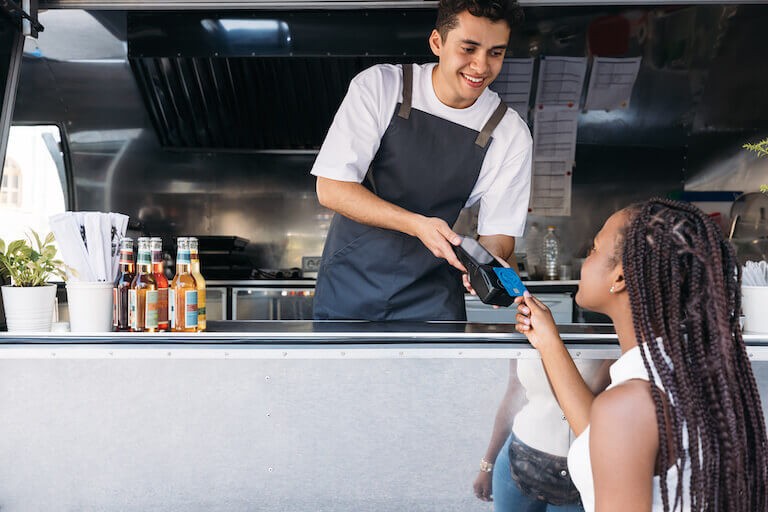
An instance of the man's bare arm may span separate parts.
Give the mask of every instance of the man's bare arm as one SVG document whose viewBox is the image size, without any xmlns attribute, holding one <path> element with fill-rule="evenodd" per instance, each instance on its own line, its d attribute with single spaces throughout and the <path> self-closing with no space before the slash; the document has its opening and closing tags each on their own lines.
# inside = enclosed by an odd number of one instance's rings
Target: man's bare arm
<svg viewBox="0 0 768 512">
<path fill-rule="evenodd" d="M 507 235 L 481 235 L 478 239 L 479 243 L 487 249 L 494 255 L 508 263 L 516 272 L 518 270 L 516 260 L 514 256 L 515 238 Z"/>
<path fill-rule="evenodd" d="M 463 272 L 467 271 L 457 258 L 451 246 L 460 244 L 460 239 L 442 219 L 420 215 L 397 206 L 380 198 L 359 183 L 334 180 L 328 178 L 318 177 L 316 187 L 318 199 L 323 206 L 362 224 L 398 231 L 418 238 L 436 257 L 445 259 L 450 264 Z"/>
</svg>

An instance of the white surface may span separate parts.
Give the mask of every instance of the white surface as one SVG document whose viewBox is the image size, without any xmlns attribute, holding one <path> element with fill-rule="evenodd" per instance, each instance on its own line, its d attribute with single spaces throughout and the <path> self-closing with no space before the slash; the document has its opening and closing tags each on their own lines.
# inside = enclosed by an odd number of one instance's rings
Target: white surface
<svg viewBox="0 0 768 512">
<path fill-rule="evenodd" d="M 744 327 L 744 332 L 755 333 L 768 333 L 768 286 L 742 286 L 742 311 L 745 316 Z"/>
<path fill-rule="evenodd" d="M 275 511 L 364 512 L 491 511 L 491 506 L 475 499 L 470 488 L 490 435 L 496 410 L 506 388 L 511 351 L 498 360 L 490 356 L 473 360 L 428 359 L 388 360 L 312 360 L 292 357 L 295 350 L 286 347 L 290 359 L 268 360 L 180 360 L 175 356 L 151 360 L 64 360 L 60 358 L 0 360 L 0 405 L 5 419 L 0 424 L 0 451 L 7 462 L 0 467 L 0 503 L 4 512 L 57 511 L 103 512 L 133 510 L 204 512 Z M 765 372 L 757 380 L 762 391 L 766 385 Z M 262 353 L 264 348 L 250 347 L 242 352 Z M 401 350 L 420 352 L 419 346 Z"/>
<path fill-rule="evenodd" d="M 47 285 L 39 287 L 20 287 L 4 286 L 0 287 L 3 299 L 3 305 L 8 331 L 23 332 L 50 332 L 54 310 L 54 302 L 56 291 L 56 285 Z"/>
<path fill-rule="evenodd" d="M 402 67 L 393 65 L 378 65 L 365 70 L 354 78 L 332 124 L 312 169 L 312 174 L 342 181 L 362 182 L 379 147 L 380 141 L 391 121 L 397 103 L 402 101 Z M 479 178 L 466 204 L 467 208 L 480 200 L 478 233 L 482 235 L 501 234 L 521 236 L 524 230 L 529 197 L 531 156 L 531 137 L 526 124 L 513 110 L 509 110 L 492 134 L 493 138 L 482 165 Z M 419 66 L 414 64 L 413 108 L 478 131 L 482 128 L 499 104 L 499 95 L 487 89 L 471 107 L 455 109 L 442 104 L 432 88 L 432 71 L 434 63 Z"/>
<path fill-rule="evenodd" d="M 69 314 L 70 330 L 75 333 L 82 332 L 97 332 L 108 333 L 112 331 L 113 325 L 113 283 L 95 282 L 88 283 L 82 282 L 68 282 L 66 286 Z"/>
</svg>

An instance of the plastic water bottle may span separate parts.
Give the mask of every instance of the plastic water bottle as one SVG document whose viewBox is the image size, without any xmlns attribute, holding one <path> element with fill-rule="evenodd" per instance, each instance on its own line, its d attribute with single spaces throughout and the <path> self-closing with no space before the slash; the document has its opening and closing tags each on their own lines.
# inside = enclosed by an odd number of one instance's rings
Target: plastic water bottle
<svg viewBox="0 0 768 512">
<path fill-rule="evenodd" d="M 558 280 L 558 267 L 560 243 L 558 238 L 555 233 L 555 226 L 547 226 L 547 233 L 544 237 L 542 243 L 542 257 L 545 269 L 545 273 L 544 278 L 547 280 Z"/>
</svg>

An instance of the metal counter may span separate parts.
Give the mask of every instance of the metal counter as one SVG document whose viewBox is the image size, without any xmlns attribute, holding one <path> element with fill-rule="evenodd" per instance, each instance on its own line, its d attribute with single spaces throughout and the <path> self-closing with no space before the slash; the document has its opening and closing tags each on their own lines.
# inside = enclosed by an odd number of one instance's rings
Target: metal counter
<svg viewBox="0 0 768 512">
<path fill-rule="evenodd" d="M 206 511 L 434 512 L 438 511 L 489 512 L 492 505 L 475 499 L 471 488 L 512 372 L 540 368 L 537 353 L 510 324 L 317 322 L 209 322 L 211 332 L 187 334 L 16 334 L 0 333 L 0 451 L 7 463 L 0 466 L 0 505 L 3 511 L 57 510 L 120 511 L 127 510 Z M 610 325 L 563 325 L 561 333 L 575 359 L 614 359 L 620 352 Z M 762 396 L 768 395 L 768 336 L 746 335 Z M 573 438 L 560 412 L 553 411 L 544 427 L 567 446 Z M 599 367 L 599 361 L 581 361 L 581 366 Z"/>
</svg>

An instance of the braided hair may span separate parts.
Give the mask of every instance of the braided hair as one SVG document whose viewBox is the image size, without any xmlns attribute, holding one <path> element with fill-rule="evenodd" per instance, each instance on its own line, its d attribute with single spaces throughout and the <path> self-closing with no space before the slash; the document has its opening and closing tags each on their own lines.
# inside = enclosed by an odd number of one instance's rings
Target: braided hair
<svg viewBox="0 0 768 512">
<path fill-rule="evenodd" d="M 620 236 L 621 254 L 637 341 L 647 343 L 648 351 L 640 350 L 648 374 L 655 372 L 663 391 L 651 383 L 650 387 L 656 410 L 659 434 L 659 456 L 662 500 L 665 512 L 683 505 L 683 470 L 690 463 L 690 509 L 696 511 L 716 511 L 751 512 L 768 510 L 768 443 L 759 393 L 748 358 L 739 323 L 741 274 L 733 249 L 710 218 L 696 207 L 686 203 L 662 199 L 655 199 L 627 208 L 628 220 Z M 674 463 L 678 476 L 674 502 L 671 507 L 666 474 Z M 667 419 L 662 392 L 669 405 Z"/>
</svg>

